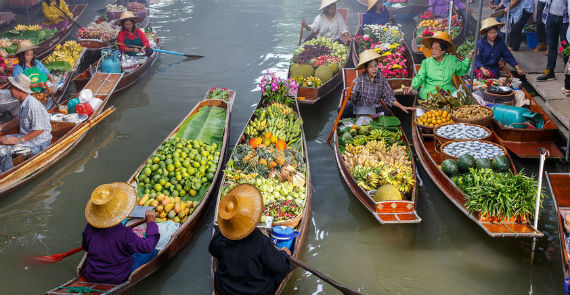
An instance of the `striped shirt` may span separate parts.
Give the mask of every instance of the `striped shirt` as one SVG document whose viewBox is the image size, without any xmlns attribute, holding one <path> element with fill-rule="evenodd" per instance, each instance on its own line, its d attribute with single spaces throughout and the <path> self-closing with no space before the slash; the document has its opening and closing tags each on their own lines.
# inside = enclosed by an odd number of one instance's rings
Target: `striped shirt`
<svg viewBox="0 0 570 295">
<path fill-rule="evenodd" d="M 380 100 L 384 101 L 388 107 L 392 107 L 395 97 L 391 87 L 386 78 L 382 76 L 379 71 L 373 81 L 370 81 L 368 74 L 364 73 L 358 76 L 354 81 L 354 86 L 352 90 L 353 103 L 355 107 L 378 107 L 382 106 Z"/>
<path fill-rule="evenodd" d="M 45 130 L 41 134 L 29 141 L 26 141 L 25 144 L 33 146 L 42 144 L 52 139 L 51 130 L 50 116 L 45 108 L 37 99 L 30 95 L 29 94 L 22 104 L 21 104 L 18 116 L 20 123 L 20 135 L 26 135 L 35 130 Z"/>
</svg>

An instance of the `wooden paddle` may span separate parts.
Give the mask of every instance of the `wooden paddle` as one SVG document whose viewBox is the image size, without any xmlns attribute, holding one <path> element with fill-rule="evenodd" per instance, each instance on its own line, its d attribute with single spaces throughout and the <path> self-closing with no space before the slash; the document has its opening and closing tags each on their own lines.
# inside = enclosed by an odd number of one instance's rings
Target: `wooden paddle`
<svg viewBox="0 0 570 295">
<path fill-rule="evenodd" d="M 301 23 L 301 28 L 299 40 L 298 45 L 299 46 L 301 45 L 302 41 L 304 27 Z"/>
<path fill-rule="evenodd" d="M 56 8 L 60 11 L 61 11 L 64 16 L 70 21 L 74 24 L 80 29 L 82 29 L 82 26 L 81 26 L 76 22 L 57 5 L 55 5 Z"/>
<path fill-rule="evenodd" d="M 176 52 L 158 49 L 150 48 L 154 51 L 162 53 L 171 54 L 180 56 L 184 56 L 193 59 L 199 59 L 204 57 L 205 56 L 197 55 L 193 55 Z M 138 48 L 143 48 L 144 46 L 129 45 L 121 43 L 115 42 L 117 45 L 121 45 L 129 47 Z"/>
<path fill-rule="evenodd" d="M 48 86 L 47 83 L 43 82 L 43 84 L 46 90 L 52 99 L 55 105 L 56 104 L 58 103 L 55 98 Z"/>
<path fill-rule="evenodd" d="M 56 254 L 49 256 L 39 256 L 31 257 L 31 261 L 37 264 L 49 264 L 61 261 L 63 259 L 74 254 L 83 250 L 84 249 L 80 246 L 64 253 Z M 146 219 L 143 219 L 128 225 L 128 227 L 135 227 L 142 224 L 146 222 Z"/>
<path fill-rule="evenodd" d="M 340 285 L 336 282 L 335 281 L 316 270 L 311 267 L 300 260 L 292 256 L 289 256 L 290 260 L 297 265 L 314 274 L 340 291 L 344 294 L 351 295 L 362 295 L 362 294 L 351 289 Z"/>
<path fill-rule="evenodd" d="M 349 89 L 346 96 L 345 96 L 338 114 L 335 122 L 332 129 L 330 134 L 327 140 L 327 143 L 330 143 L 331 139 L 332 139 L 344 110 L 345 107 L 349 97 L 350 97 L 354 84 L 353 82 Z"/>
</svg>

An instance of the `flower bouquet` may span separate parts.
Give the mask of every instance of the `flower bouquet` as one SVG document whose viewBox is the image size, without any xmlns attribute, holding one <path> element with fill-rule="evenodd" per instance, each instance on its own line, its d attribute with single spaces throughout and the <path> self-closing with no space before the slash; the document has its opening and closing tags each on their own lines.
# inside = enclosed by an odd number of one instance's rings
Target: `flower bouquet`
<svg viewBox="0 0 570 295">
<path fill-rule="evenodd" d="M 404 35 L 401 30 L 401 25 L 391 25 L 387 24 L 385 25 L 364 25 L 364 37 L 370 38 L 374 43 L 404 43 Z"/>
<path fill-rule="evenodd" d="M 382 52 L 381 55 L 386 56 L 379 65 L 379 69 L 384 77 L 388 79 L 395 78 L 409 78 L 409 74 L 406 65 L 407 59 L 403 56 L 405 48 L 402 46 L 393 52 L 389 51 Z"/>
<path fill-rule="evenodd" d="M 225 88 L 212 87 L 208 92 L 207 98 L 210 99 L 218 99 L 223 100 L 227 102 L 229 101 L 229 90 Z"/>
<path fill-rule="evenodd" d="M 559 48 L 558 52 L 564 54 L 564 56 L 570 56 L 570 44 L 565 40 L 564 40 L 560 43 L 563 45 Z"/>
<path fill-rule="evenodd" d="M 298 86 L 297 82 L 292 79 L 288 79 L 286 80 L 276 77 L 274 73 L 269 73 L 264 75 L 261 81 L 258 86 L 261 90 L 262 96 L 262 102 L 266 104 L 277 103 L 289 105 L 293 105 L 296 97 L 297 96 Z"/>
</svg>

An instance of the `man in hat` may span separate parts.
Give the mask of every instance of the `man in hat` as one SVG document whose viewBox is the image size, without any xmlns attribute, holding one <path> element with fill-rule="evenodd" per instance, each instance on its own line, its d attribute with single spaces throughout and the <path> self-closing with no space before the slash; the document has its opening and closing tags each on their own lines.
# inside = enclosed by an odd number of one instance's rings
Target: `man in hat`
<svg viewBox="0 0 570 295">
<path fill-rule="evenodd" d="M 126 53 L 131 56 L 133 56 L 140 52 L 144 53 L 148 56 L 152 53 L 148 39 L 144 33 L 140 29 L 136 28 L 135 24 L 140 22 L 140 19 L 135 16 L 131 11 L 126 11 L 121 14 L 121 18 L 116 22 L 122 29 L 118 34 L 117 39 L 121 51 Z"/>
<path fill-rule="evenodd" d="M 225 195 L 219 203 L 217 220 L 218 226 L 209 245 L 209 252 L 218 261 L 214 276 L 214 287 L 219 295 L 247 294 L 266 295 L 274 294 L 282 280 L 294 268 L 288 257 L 290 253 L 287 248 L 277 249 L 268 237 L 263 234 L 257 227 L 263 210 L 263 201 L 261 193 L 256 187 L 250 184 L 240 184 Z"/>
<path fill-rule="evenodd" d="M 11 84 L 10 91 L 12 96 L 20 102 L 20 108 L 18 116 L 18 120 L 12 120 L 0 126 L 4 130 L 8 130 L 19 126 L 20 133 L 7 135 L 0 137 L 0 144 L 9 145 L 13 145 L 20 144 L 31 147 L 31 152 L 33 156 L 45 149 L 50 145 L 52 137 L 51 132 L 50 115 L 42 104 L 30 94 L 32 92 L 30 88 L 31 80 L 22 73 L 16 77 L 8 77 Z M 6 167 L 2 167 L 4 172 Z"/>
<path fill-rule="evenodd" d="M 87 253 L 84 276 L 88 282 L 99 283 L 118 284 L 127 280 L 132 272 L 155 257 L 157 253 L 156 246 L 160 237 L 158 227 L 155 221 L 156 215 L 153 210 L 147 210 L 145 216 L 146 222 L 146 233 L 144 238 L 140 237 L 129 228 L 123 225 L 122 221 L 129 216 L 135 206 L 136 198 L 136 189 L 127 183 L 121 182 L 99 185 L 93 192 L 85 210 L 85 217 L 88 223 L 83 233 L 82 246 Z"/>
<path fill-rule="evenodd" d="M 377 0 L 367 0 L 368 6 L 367 12 L 363 16 L 362 31 L 365 25 L 384 25 L 391 19 L 390 14 L 387 8 L 383 5 L 381 1 Z"/>
<path fill-rule="evenodd" d="M 309 26 L 304 19 L 300 22 L 302 26 L 309 31 L 317 31 L 319 36 L 323 36 L 341 42 L 341 36 L 344 36 L 347 40 L 351 40 L 345 21 L 341 14 L 337 11 L 336 4 L 337 0 L 322 0 L 320 9 L 321 13 L 315 17 L 313 23 Z"/>
</svg>

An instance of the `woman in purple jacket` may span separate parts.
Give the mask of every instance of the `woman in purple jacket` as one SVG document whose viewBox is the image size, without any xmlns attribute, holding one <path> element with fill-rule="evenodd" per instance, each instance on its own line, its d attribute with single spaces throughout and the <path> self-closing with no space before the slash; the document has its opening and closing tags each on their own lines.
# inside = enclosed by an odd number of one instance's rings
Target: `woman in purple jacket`
<svg viewBox="0 0 570 295">
<path fill-rule="evenodd" d="M 448 17 L 449 5 L 450 0 L 429 0 L 429 6 L 431 6 L 427 9 L 432 12 L 433 12 L 434 16 L 437 17 Z M 453 1 L 454 5 L 454 8 L 456 8 L 462 11 L 465 9 L 465 4 L 460 0 L 455 0 Z"/>
<path fill-rule="evenodd" d="M 82 247 L 87 253 L 85 276 L 88 282 L 98 283 L 117 284 L 124 282 L 135 269 L 151 260 L 157 253 L 156 246 L 160 237 L 154 211 L 148 210 L 146 214 L 146 233 L 145 238 L 141 238 L 129 228 L 121 223 L 131 212 L 134 208 L 136 200 L 136 189 L 127 183 L 116 182 L 114 183 L 101 185 L 94 190 L 85 210 L 85 216 L 88 223 L 83 233 Z"/>
</svg>

